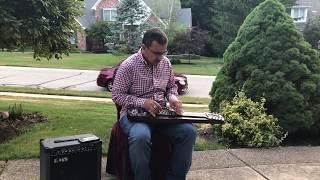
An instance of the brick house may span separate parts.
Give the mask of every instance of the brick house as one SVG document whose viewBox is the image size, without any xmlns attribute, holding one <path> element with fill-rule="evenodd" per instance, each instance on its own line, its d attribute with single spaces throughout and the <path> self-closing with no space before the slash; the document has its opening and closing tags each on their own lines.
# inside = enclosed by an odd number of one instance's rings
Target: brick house
<svg viewBox="0 0 320 180">
<path fill-rule="evenodd" d="M 297 27 L 300 31 L 303 31 L 306 24 L 308 20 L 309 19 L 315 16 L 320 16 L 320 0 L 297 0 L 295 5 L 289 8 L 289 15 L 293 18 L 295 23 Z"/>
<path fill-rule="evenodd" d="M 191 18 L 191 8 L 181 8 L 180 0 L 162 0 L 160 5 L 157 0 L 143 0 L 141 2 L 145 9 L 147 14 L 146 18 L 142 19 L 136 24 L 139 25 L 145 23 L 151 25 L 159 25 L 159 23 L 163 28 L 167 28 L 169 23 L 173 19 L 178 23 L 182 25 L 187 28 L 191 28 L 192 19 Z M 95 23 L 98 20 L 112 21 L 116 21 L 117 13 L 117 7 L 121 0 L 84 0 L 84 15 L 76 19 L 79 24 L 82 28 L 82 31 L 76 33 L 74 42 L 79 49 L 84 50 L 91 50 L 92 46 L 91 40 L 86 37 L 86 31 L 90 29 L 91 25 Z"/>
</svg>

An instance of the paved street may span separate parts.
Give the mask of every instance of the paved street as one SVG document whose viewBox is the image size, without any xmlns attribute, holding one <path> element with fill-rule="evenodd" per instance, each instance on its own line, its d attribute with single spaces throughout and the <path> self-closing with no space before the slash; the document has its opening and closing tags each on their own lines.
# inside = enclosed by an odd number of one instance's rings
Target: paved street
<svg viewBox="0 0 320 180">
<path fill-rule="evenodd" d="M 98 91 L 102 91 L 105 89 L 96 85 L 96 79 L 98 75 L 99 71 L 83 70 L 60 69 L 40 68 L 16 67 L 4 66 L 0 66 L 0 86 L 23 86 L 39 88 L 69 89 L 74 90 Z M 189 84 L 189 89 L 185 96 L 204 97 L 209 97 L 209 92 L 211 88 L 212 83 L 215 77 L 213 76 L 207 76 L 187 75 L 188 80 Z"/>
</svg>

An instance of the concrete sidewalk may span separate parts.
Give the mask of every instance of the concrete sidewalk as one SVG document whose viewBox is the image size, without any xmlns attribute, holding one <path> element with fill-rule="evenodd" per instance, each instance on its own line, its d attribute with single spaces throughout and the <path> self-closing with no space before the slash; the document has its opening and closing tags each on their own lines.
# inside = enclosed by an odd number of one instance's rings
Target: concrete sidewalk
<svg viewBox="0 0 320 180">
<path fill-rule="evenodd" d="M 188 180 L 213 180 L 217 179 L 226 180 L 306 180 L 320 180 L 320 147 L 276 147 L 278 148 L 260 149 L 235 149 L 207 151 L 194 152 L 193 159 L 193 163 L 187 177 Z M 39 159 L 30 159 L 28 160 L 0 161 L 0 180 L 32 180 L 39 179 Z M 104 157 L 102 164 L 102 180 L 115 180 L 115 177 L 108 175 L 104 172 L 105 168 L 106 157 Z"/>
</svg>

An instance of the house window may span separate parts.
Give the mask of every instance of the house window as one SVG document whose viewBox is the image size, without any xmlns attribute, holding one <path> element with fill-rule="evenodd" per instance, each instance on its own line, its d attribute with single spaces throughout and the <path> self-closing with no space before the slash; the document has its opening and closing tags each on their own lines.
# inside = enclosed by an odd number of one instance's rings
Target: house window
<svg viewBox="0 0 320 180">
<path fill-rule="evenodd" d="M 69 41 L 72 45 L 76 44 L 76 34 L 73 34 L 70 38 L 69 36 Z"/>
<path fill-rule="evenodd" d="M 108 21 L 116 21 L 117 13 L 117 9 L 115 8 L 107 8 L 103 9 L 103 20 Z"/>
<path fill-rule="evenodd" d="M 291 12 L 291 16 L 294 20 L 294 22 L 306 22 L 307 20 L 307 15 L 308 11 L 307 7 L 303 7 L 296 6 L 292 7 Z"/>
</svg>

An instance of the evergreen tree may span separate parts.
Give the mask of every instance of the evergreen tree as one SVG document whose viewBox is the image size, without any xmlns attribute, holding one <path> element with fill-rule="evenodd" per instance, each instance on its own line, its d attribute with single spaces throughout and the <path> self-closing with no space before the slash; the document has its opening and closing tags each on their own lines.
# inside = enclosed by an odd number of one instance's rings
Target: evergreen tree
<svg viewBox="0 0 320 180">
<path fill-rule="evenodd" d="M 141 40 L 141 35 L 144 29 L 142 24 L 147 15 L 146 8 L 141 1 L 142 0 L 121 0 L 119 4 L 117 12 L 118 14 L 118 22 L 121 24 L 117 27 L 122 27 L 120 33 L 124 38 L 124 42 L 126 43 L 128 52 L 132 53 L 132 52 L 136 51 L 139 46 L 140 46 Z"/>
<path fill-rule="evenodd" d="M 283 5 L 277 0 L 266 0 L 253 10 L 248 16 L 241 27 L 235 40 L 228 48 L 224 54 L 224 64 L 217 76 L 210 93 L 212 100 L 209 107 L 211 111 L 218 111 L 220 103 L 224 100 L 231 100 L 235 95 L 238 90 L 243 90 L 248 97 L 258 102 L 261 97 L 265 97 L 266 101 L 265 106 L 268 113 L 272 114 L 278 119 L 281 126 L 290 134 L 302 130 L 311 130 L 314 132 L 320 132 L 320 63 L 319 56 L 316 51 L 311 48 L 309 44 L 305 42 L 303 36 L 296 28 L 291 17 L 287 14 Z"/>
</svg>

